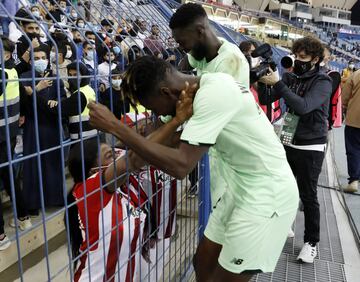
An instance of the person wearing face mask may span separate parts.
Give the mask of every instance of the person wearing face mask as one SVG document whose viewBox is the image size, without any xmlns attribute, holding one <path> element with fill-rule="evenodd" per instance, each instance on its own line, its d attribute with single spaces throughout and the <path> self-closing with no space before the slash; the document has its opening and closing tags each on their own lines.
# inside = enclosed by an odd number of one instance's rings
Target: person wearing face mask
<svg viewBox="0 0 360 282">
<path fill-rule="evenodd" d="M 75 22 L 77 20 L 78 16 L 77 12 L 75 11 L 77 10 L 71 9 L 69 16 L 71 20 Z"/>
<path fill-rule="evenodd" d="M 41 43 L 40 34 L 40 28 L 38 23 L 34 22 L 30 16 L 26 16 L 22 22 L 21 20 L 21 25 L 26 36 L 24 35 L 21 36 L 16 44 L 17 60 L 15 62 L 16 66 L 19 76 L 25 72 L 31 69 L 30 61 L 32 49 L 39 47 Z M 29 44 L 27 37 L 31 40 L 31 47 Z"/>
<path fill-rule="evenodd" d="M 103 57 L 104 61 L 98 66 L 98 73 L 100 85 L 100 92 L 103 92 L 110 87 L 109 76 L 109 74 L 118 66 L 115 62 L 115 53 L 113 49 L 109 49 L 109 51 L 108 52 L 105 48 Z"/>
<path fill-rule="evenodd" d="M 34 68 L 36 80 L 34 89 L 32 80 L 33 74 L 31 70 L 22 74 L 21 78 L 22 80 L 20 89 L 21 99 L 21 111 L 25 118 L 23 141 L 23 152 L 24 156 L 36 154 L 37 150 L 37 142 L 36 138 L 38 135 L 40 149 L 41 151 L 58 146 L 60 146 L 60 125 L 57 117 L 49 118 L 39 105 L 40 99 L 34 99 L 34 95 L 38 98 L 44 99 L 47 101 L 60 99 L 66 97 L 63 81 L 54 79 L 52 72 L 48 70 L 49 62 L 48 54 L 49 52 L 47 45 L 41 45 L 34 49 L 34 61 L 30 61 L 32 69 Z M 39 171 L 41 171 L 43 192 L 45 206 L 64 206 L 63 195 L 62 171 L 61 152 L 60 149 L 41 154 L 41 167 L 38 166 L 37 157 L 35 156 L 24 161 L 23 184 L 24 195 L 27 200 L 27 205 L 30 215 L 38 215 L 41 204 Z M 37 101 L 37 106 L 35 110 L 33 101 Z"/>
<path fill-rule="evenodd" d="M 284 145 L 286 152 L 288 161 L 297 180 L 300 197 L 304 206 L 305 227 L 304 238 L 304 245 L 297 259 L 307 263 L 312 263 L 317 254 L 316 246 L 320 239 L 320 211 L 317 196 L 317 183 L 321 170 L 326 148 L 328 129 L 328 120 L 329 104 L 332 91 L 332 80 L 328 75 L 320 70 L 320 64 L 324 53 L 324 49 L 320 41 L 311 37 L 305 37 L 294 42 L 292 51 L 295 56 L 293 73 L 285 73 L 281 80 L 272 75 L 265 77 L 266 83 L 273 86 L 271 93 L 273 100 L 283 97 L 288 108 L 287 117 L 293 121 L 291 126 L 286 129 L 286 135 L 292 137 L 286 138 L 280 137 Z"/>
<path fill-rule="evenodd" d="M 35 6 L 32 6 L 31 9 L 31 11 L 33 15 L 37 20 L 41 21 L 42 19 L 42 18 L 39 7 Z"/>
<path fill-rule="evenodd" d="M 86 25 L 84 19 L 80 18 L 79 17 L 76 21 L 76 25 L 77 27 L 82 29 L 85 28 Z"/>
<path fill-rule="evenodd" d="M 98 71 L 98 65 L 95 50 L 95 45 L 87 41 L 86 40 L 83 44 L 83 50 L 81 62 L 84 63 L 88 70 L 90 76 L 93 76 L 90 80 L 91 87 L 95 89 L 96 82 L 95 81 L 95 77 Z"/>
<path fill-rule="evenodd" d="M 67 59 L 71 61 L 74 59 L 75 55 L 73 54 L 76 52 L 72 50 L 74 49 L 75 51 L 74 47 L 75 48 L 73 44 L 71 42 L 67 41 L 65 41 L 65 43 L 67 51 L 65 57 Z"/>
<path fill-rule="evenodd" d="M 4 86 L 1 80 L 0 85 L 0 164 L 8 162 L 7 147 L 8 144 L 6 138 L 5 102 L 6 102 L 7 114 L 7 122 L 9 130 L 9 137 L 11 154 L 13 154 L 16 143 L 16 137 L 19 131 L 20 107 L 20 96 L 18 76 L 12 57 L 15 46 L 8 38 L 2 38 L 4 57 L 4 66 L 0 66 L 0 71 L 4 72 L 5 80 L 5 84 Z M 28 213 L 22 191 L 20 187 L 19 179 L 13 173 L 13 179 L 11 179 L 8 170 L 8 166 L 0 168 L 0 182 L 1 180 L 7 193 L 11 198 L 11 180 L 13 180 L 15 192 L 18 225 L 22 231 L 32 226 Z M 10 241 L 6 236 L 4 230 L 4 223 L 2 205 L 0 200 L 0 251 L 4 250 L 10 246 Z M 5 91 L 3 94 L 3 88 L 4 87 Z M 13 221 L 13 228 L 15 225 Z"/>
<path fill-rule="evenodd" d="M 55 77 L 56 76 L 58 72 L 60 78 L 64 83 L 66 89 L 68 89 L 67 74 L 67 67 L 71 62 L 70 60 L 66 58 L 68 56 L 66 56 L 68 52 L 66 45 L 64 42 L 59 42 L 61 43 L 57 46 L 58 48 L 58 55 L 56 52 L 56 48 L 52 47 L 50 54 L 51 69 Z"/>
<path fill-rule="evenodd" d="M 112 81 L 111 79 L 111 87 L 107 88 L 105 92 L 101 93 L 100 94 L 100 102 L 105 105 L 106 105 L 110 110 L 112 105 L 112 111 L 116 117 L 120 120 L 122 116 L 124 113 L 128 113 L 130 110 L 129 102 L 127 98 L 124 98 L 120 88 L 122 80 L 122 76 L 120 71 L 116 69 L 111 72 Z"/>
<path fill-rule="evenodd" d="M 95 91 L 89 86 L 90 79 L 87 77 L 89 74 L 86 66 L 82 63 L 73 62 L 67 66 L 67 72 L 69 86 L 69 90 L 71 94 L 69 97 L 61 99 L 60 103 L 57 99 L 49 101 L 39 96 L 39 106 L 48 116 L 53 118 L 58 116 L 59 107 L 61 110 L 61 114 L 63 118 L 67 118 L 69 122 L 68 124 L 71 141 L 78 140 L 81 136 L 84 137 L 95 136 L 97 132 L 88 125 L 88 111 L 86 107 L 91 100 L 95 100 Z M 81 117 L 82 130 L 80 133 L 80 115 Z M 77 70 L 77 64 L 79 68 L 79 73 Z M 80 114 L 79 111 L 79 102 L 80 104 Z"/>
</svg>

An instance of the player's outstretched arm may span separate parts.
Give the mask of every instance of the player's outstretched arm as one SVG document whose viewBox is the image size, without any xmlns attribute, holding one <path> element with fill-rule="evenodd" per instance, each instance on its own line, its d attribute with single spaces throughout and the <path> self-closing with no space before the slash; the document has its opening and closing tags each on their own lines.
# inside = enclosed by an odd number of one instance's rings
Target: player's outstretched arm
<svg viewBox="0 0 360 282">
<path fill-rule="evenodd" d="M 159 128 L 156 132 L 156 137 L 151 140 L 146 139 L 118 121 L 114 115 L 103 105 L 92 103 L 89 104 L 90 114 L 90 122 L 94 127 L 114 135 L 125 144 L 145 161 L 171 175 L 177 178 L 182 179 L 193 169 L 204 153 L 208 150 L 208 146 L 195 146 L 184 143 L 180 145 L 179 149 L 175 149 L 159 144 L 157 144 L 169 139 L 180 125 L 192 116 L 192 96 L 187 97 L 184 92 L 181 96 L 177 105 L 177 112 L 176 117 L 166 124 Z"/>
</svg>

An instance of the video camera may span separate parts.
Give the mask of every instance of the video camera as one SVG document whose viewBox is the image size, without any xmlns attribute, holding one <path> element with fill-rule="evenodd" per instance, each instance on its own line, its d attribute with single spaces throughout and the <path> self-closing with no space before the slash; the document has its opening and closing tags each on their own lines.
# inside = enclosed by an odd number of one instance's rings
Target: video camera
<svg viewBox="0 0 360 282">
<path fill-rule="evenodd" d="M 292 68 L 294 66 L 295 56 L 293 55 L 286 55 L 288 56 L 284 56 L 281 60 L 281 62 L 280 62 L 282 67 L 286 69 Z"/>
<path fill-rule="evenodd" d="M 252 84 L 256 82 L 262 77 L 268 74 L 269 70 L 269 66 L 273 71 L 276 71 L 276 64 L 273 60 L 272 57 L 273 53 L 270 45 L 266 43 L 265 43 L 254 50 L 251 55 L 254 58 L 260 57 L 263 59 L 261 63 L 258 67 L 252 68 L 250 71 L 250 83 Z"/>
</svg>

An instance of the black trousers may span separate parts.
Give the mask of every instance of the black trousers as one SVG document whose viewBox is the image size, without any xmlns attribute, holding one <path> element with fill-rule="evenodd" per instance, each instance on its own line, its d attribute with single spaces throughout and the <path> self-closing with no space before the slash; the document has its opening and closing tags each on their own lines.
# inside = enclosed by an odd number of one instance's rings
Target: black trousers
<svg viewBox="0 0 360 282">
<path fill-rule="evenodd" d="M 305 226 L 304 237 L 304 242 L 311 242 L 315 243 L 319 242 L 320 236 L 320 213 L 319 204 L 317 196 L 317 185 L 324 158 L 324 152 L 317 151 L 301 150 L 285 146 L 287 158 L 294 175 L 296 178 L 300 197 L 304 207 Z"/>
<path fill-rule="evenodd" d="M 352 126 L 346 126 L 345 129 L 345 143 L 347 159 L 349 182 L 350 183 L 356 180 L 360 180 L 360 128 L 350 127 Z"/>
<path fill-rule="evenodd" d="M 14 185 L 15 191 L 16 202 L 17 216 L 18 218 L 27 216 L 29 212 L 27 212 L 23 195 L 18 179 L 15 176 L 15 171 L 13 170 Z M 11 198 L 11 186 L 10 171 L 8 166 L 0 168 L 0 179 L 3 183 L 4 188 Z M 8 161 L 7 148 L 6 142 L 0 142 L 0 164 Z M 0 203 L 0 234 L 4 234 L 4 226 L 3 211 L 1 201 Z M 10 140 L 11 144 L 11 151 L 13 154 L 16 144 L 16 136 Z"/>
</svg>

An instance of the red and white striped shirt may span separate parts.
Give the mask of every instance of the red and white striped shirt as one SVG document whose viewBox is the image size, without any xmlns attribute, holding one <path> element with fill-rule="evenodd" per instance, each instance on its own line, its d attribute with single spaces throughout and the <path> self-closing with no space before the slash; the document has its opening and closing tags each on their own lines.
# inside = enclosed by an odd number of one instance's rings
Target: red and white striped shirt
<svg viewBox="0 0 360 282">
<path fill-rule="evenodd" d="M 150 167 L 145 167 L 137 174 L 132 174 L 129 180 L 129 187 L 122 187 L 122 191 L 130 196 L 133 202 L 141 205 L 141 209 L 149 201 L 151 208 L 150 216 L 154 217 L 149 221 L 155 224 L 152 229 L 157 229 L 157 238 L 169 238 L 175 233 L 176 217 L 177 191 L 177 183 L 176 179 L 153 167 L 149 166 Z M 148 112 L 138 114 L 132 113 L 127 113 L 122 119 L 128 126 L 133 127 L 136 123 L 151 116 Z"/>
<path fill-rule="evenodd" d="M 92 281 L 139 281 L 138 267 L 139 257 L 141 253 L 140 246 L 140 239 L 142 235 L 145 219 L 145 214 L 130 201 L 127 196 L 120 193 L 121 192 L 109 193 L 104 188 L 100 189 L 100 173 L 97 173 L 87 179 L 85 185 L 81 183 L 75 185 L 73 193 L 77 203 L 80 224 L 83 236 L 83 242 L 80 247 L 80 251 L 85 253 L 80 257 L 80 261 L 74 275 L 74 281 L 90 281 L 90 276 Z"/>
<path fill-rule="evenodd" d="M 154 167 L 150 166 L 144 168 L 137 174 L 132 174 L 129 178 L 129 185 L 120 187 L 124 194 L 128 194 L 134 203 L 143 209 L 148 202 L 150 205 L 150 217 L 154 217 L 148 221 L 156 225 L 150 229 L 156 230 L 158 240 L 159 239 L 171 237 L 175 231 L 177 195 L 177 180 Z"/>
</svg>

